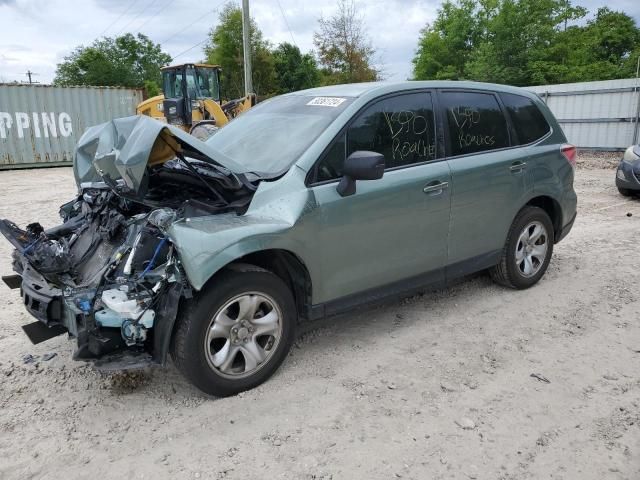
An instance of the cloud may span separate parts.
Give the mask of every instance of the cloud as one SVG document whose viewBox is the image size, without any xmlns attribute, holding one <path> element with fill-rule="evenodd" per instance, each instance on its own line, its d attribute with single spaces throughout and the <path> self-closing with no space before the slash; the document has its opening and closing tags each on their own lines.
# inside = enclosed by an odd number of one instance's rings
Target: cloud
<svg viewBox="0 0 640 480">
<path fill-rule="evenodd" d="M 205 40 L 211 28 L 217 26 L 218 10 L 211 14 L 212 9 L 221 9 L 225 4 L 225 0 L 215 0 L 211 2 L 196 2 L 190 0 L 84 0 L 78 3 L 65 0 L 0 0 L 2 23 L 2 41 L 12 45 L 0 45 L 0 52 L 13 60 L 10 66 L 3 64 L 1 74 L 11 80 L 22 80 L 24 71 L 31 70 L 40 73 L 39 81 L 48 82 L 52 80 L 57 63 L 79 45 L 87 45 L 100 35 L 111 36 L 128 31 L 136 34 L 139 30 L 156 42 L 163 42 L 163 49 L 174 56 Z M 417 44 L 420 31 L 428 21 L 432 21 L 442 0 L 356 0 L 356 6 L 366 25 L 371 42 L 378 51 L 378 57 L 389 80 L 403 80 L 411 75 L 411 63 Z M 317 20 L 321 15 L 328 16 L 336 12 L 337 0 L 314 0 L 308 3 L 297 0 L 251 0 L 251 13 L 266 39 L 275 45 L 284 41 L 294 42 L 305 52 L 313 49 L 313 33 L 317 28 Z M 640 2 L 636 0 L 609 0 L 608 7 L 625 11 L 640 22 Z M 178 61 L 198 61 L 204 58 L 202 45 L 179 57 Z M 578 4 L 583 4 L 593 12 L 602 3 L 597 0 L 574 0 Z M 231 0 L 239 6 L 240 0 Z"/>
</svg>

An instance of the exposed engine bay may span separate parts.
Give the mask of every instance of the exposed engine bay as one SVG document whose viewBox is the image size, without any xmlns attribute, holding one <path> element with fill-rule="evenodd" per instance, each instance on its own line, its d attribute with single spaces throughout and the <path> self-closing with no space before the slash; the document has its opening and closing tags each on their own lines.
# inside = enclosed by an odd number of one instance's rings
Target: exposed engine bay
<svg viewBox="0 0 640 480">
<path fill-rule="evenodd" d="M 39 321 L 23 328 L 34 344 L 65 332 L 77 339 L 78 345 L 73 357 L 82 360 L 99 360 L 95 365 L 106 370 L 140 366 L 153 362 L 161 364 L 165 362 L 173 326 L 181 298 L 192 296 L 192 289 L 182 268 L 178 253 L 166 231 L 175 222 L 194 217 L 224 213 L 243 214 L 248 207 L 258 182 L 233 173 L 218 164 L 197 158 L 198 152 L 181 149 L 179 143 L 174 142 L 169 157 L 150 162 L 155 153 L 150 147 L 136 179 L 127 178 L 127 169 L 104 168 L 109 159 L 113 165 L 123 164 L 119 149 L 111 149 L 110 156 L 95 152 L 94 167 L 101 180 L 80 183 L 78 197 L 60 207 L 61 225 L 46 230 L 38 223 L 32 223 L 22 229 L 9 220 L 0 220 L 0 232 L 14 245 L 13 268 L 17 275 L 4 281 L 10 286 L 19 287 L 26 308 Z"/>
</svg>

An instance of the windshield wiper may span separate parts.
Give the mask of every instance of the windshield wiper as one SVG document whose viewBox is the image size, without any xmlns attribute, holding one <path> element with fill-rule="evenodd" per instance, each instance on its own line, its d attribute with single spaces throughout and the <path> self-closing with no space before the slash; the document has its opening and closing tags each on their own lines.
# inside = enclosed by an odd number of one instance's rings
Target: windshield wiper
<svg viewBox="0 0 640 480">
<path fill-rule="evenodd" d="M 228 203 L 220 193 L 208 182 L 204 179 L 187 159 L 179 152 L 175 152 L 177 157 L 213 194 L 220 201 L 226 206 Z"/>
</svg>

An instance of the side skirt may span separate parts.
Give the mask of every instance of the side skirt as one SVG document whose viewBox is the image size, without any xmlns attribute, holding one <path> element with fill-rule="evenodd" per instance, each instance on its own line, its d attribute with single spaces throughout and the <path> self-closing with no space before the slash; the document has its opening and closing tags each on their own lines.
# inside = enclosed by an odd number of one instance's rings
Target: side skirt
<svg viewBox="0 0 640 480">
<path fill-rule="evenodd" d="M 312 306 L 310 320 L 316 320 L 331 316 L 340 314 L 365 305 L 369 305 L 392 299 L 405 297 L 426 290 L 441 288 L 464 276 L 484 270 L 497 264 L 500 260 L 501 250 L 497 250 L 481 255 L 414 277 L 364 291 Z"/>
</svg>

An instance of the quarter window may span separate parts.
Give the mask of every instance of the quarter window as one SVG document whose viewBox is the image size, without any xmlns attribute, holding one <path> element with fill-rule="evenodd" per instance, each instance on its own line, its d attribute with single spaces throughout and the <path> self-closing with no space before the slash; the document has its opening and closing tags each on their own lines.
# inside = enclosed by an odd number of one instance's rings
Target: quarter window
<svg viewBox="0 0 640 480">
<path fill-rule="evenodd" d="M 510 143 L 506 120 L 495 96 L 488 93 L 462 92 L 442 92 L 441 97 L 442 107 L 446 112 L 449 134 L 449 151 L 452 156 L 469 154 L 508 147 Z"/>
<path fill-rule="evenodd" d="M 435 124 L 431 93 L 412 93 L 383 99 L 370 106 L 354 119 L 346 133 L 346 142 L 344 135 L 337 141 L 318 164 L 317 181 L 325 181 L 340 178 L 345 157 L 358 150 L 373 151 L 384 155 L 387 169 L 425 162 L 436 158 Z"/>
<path fill-rule="evenodd" d="M 500 94 L 503 102 L 512 122 L 518 141 L 517 143 L 522 145 L 531 143 L 543 137 L 550 131 L 550 127 L 539 108 L 535 105 L 531 99 L 515 94 Z"/>
</svg>

